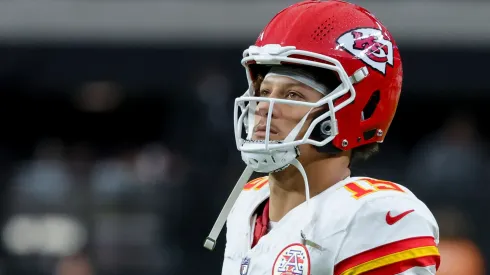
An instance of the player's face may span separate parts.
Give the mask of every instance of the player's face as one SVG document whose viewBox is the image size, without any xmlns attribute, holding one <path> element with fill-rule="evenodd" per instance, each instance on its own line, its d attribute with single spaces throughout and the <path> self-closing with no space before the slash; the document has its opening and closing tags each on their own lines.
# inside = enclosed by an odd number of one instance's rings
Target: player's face
<svg viewBox="0 0 490 275">
<path fill-rule="evenodd" d="M 321 99 L 323 95 L 309 86 L 290 78 L 283 76 L 268 76 L 262 83 L 259 91 L 256 91 L 256 96 L 308 102 L 316 102 Z M 308 112 L 311 107 L 274 103 L 270 129 L 270 140 L 283 140 Z M 258 140 L 264 140 L 266 136 L 266 128 L 267 116 L 270 104 L 267 102 L 258 102 L 255 114 L 255 123 L 253 139 Z M 309 117 L 298 137 L 299 139 L 303 136 L 307 129 L 312 117 L 311 112 Z"/>
</svg>

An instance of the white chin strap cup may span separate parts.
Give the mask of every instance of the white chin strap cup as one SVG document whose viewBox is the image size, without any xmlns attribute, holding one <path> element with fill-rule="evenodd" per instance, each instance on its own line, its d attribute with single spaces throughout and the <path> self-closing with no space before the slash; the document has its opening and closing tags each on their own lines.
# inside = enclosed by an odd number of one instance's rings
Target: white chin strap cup
<svg viewBox="0 0 490 275">
<path fill-rule="evenodd" d="M 265 153 L 261 153 L 253 152 L 255 150 L 263 147 L 263 144 L 258 144 L 246 142 L 243 146 L 244 151 L 241 152 L 242 159 L 248 167 L 252 168 L 255 171 L 261 173 L 269 173 L 283 169 L 289 166 L 290 163 L 299 156 L 299 150 L 295 147 L 288 148 L 288 149 L 273 151 Z M 251 152 L 247 151 L 250 150 Z"/>
</svg>

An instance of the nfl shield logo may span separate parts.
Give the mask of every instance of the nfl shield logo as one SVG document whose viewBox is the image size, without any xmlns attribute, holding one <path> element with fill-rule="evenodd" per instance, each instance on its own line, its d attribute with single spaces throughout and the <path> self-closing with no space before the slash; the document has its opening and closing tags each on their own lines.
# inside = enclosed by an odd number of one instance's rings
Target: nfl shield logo
<svg viewBox="0 0 490 275">
<path fill-rule="evenodd" d="M 241 264 L 240 271 L 240 275 L 246 275 L 248 272 L 250 262 L 250 258 L 247 257 L 243 259 Z"/>
</svg>

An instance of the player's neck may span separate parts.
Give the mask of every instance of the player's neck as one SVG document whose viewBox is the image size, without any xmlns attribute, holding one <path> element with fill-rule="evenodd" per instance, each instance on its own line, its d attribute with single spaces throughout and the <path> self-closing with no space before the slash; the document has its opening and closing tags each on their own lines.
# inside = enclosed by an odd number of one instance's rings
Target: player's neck
<svg viewBox="0 0 490 275">
<path fill-rule="evenodd" d="M 271 221 L 278 221 L 292 209 L 304 202 L 306 198 L 303 178 L 299 172 L 293 165 L 283 171 L 269 175 L 270 195 L 270 206 L 269 213 Z M 328 158 L 311 162 L 303 165 L 307 175 L 310 189 L 310 197 L 316 196 L 338 182 L 350 176 L 350 169 L 348 168 L 349 160 L 348 156 L 342 156 L 338 157 Z"/>
</svg>

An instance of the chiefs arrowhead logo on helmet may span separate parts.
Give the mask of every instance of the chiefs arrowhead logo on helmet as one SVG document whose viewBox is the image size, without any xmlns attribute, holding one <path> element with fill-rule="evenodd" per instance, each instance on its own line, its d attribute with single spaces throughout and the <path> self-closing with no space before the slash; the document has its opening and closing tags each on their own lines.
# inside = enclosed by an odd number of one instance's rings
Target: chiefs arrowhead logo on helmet
<svg viewBox="0 0 490 275">
<path fill-rule="evenodd" d="M 358 28 L 345 33 L 336 40 L 338 44 L 350 53 L 360 59 L 368 65 L 373 68 L 384 74 L 386 73 L 386 64 L 393 66 L 393 43 L 385 38 L 380 30 L 372 28 Z"/>
</svg>

